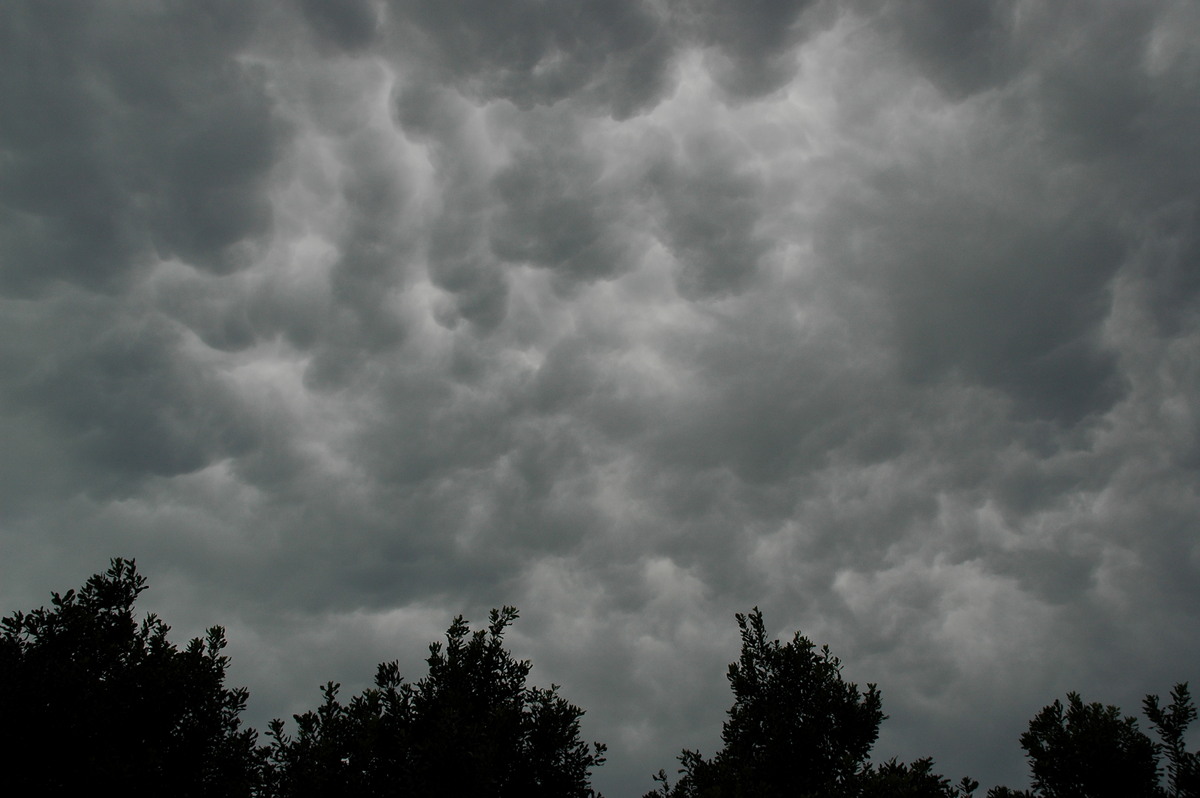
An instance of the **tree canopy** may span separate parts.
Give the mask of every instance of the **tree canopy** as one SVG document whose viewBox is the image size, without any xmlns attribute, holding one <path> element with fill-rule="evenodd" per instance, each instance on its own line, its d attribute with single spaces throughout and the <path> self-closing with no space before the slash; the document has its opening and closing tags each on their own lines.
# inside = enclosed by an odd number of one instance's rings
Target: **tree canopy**
<svg viewBox="0 0 1200 798">
<path fill-rule="evenodd" d="M 1158 795 L 1158 757 L 1154 743 L 1139 730 L 1136 718 L 1122 716 L 1119 707 L 1097 703 L 1084 704 L 1078 693 L 1068 693 L 1066 706 L 1057 700 L 1042 710 L 1031 720 L 1028 731 L 1019 739 L 1029 759 L 1035 793 L 1046 798 L 1103 798 L 1150 798 Z"/>
<path fill-rule="evenodd" d="M 326 683 L 318 708 L 294 716 L 293 731 L 280 719 L 270 723 L 265 746 L 239 719 L 249 699 L 246 688 L 228 688 L 224 630 L 215 626 L 180 650 L 166 639 L 169 627 L 153 614 L 137 619 L 133 605 L 147 586 L 134 561 L 116 558 L 105 573 L 94 575 L 78 590 L 52 594 L 51 605 L 0 619 L 0 762 L 9 792 L 22 795 L 75 796 L 109 783 L 130 794 L 264 798 L 373 798 L 459 794 L 492 798 L 591 798 L 591 772 L 605 762 L 605 745 L 581 741 L 582 709 L 560 696 L 558 686 L 529 686 L 530 662 L 514 658 L 504 645 L 505 630 L 519 617 L 513 606 L 492 610 L 487 627 L 475 631 L 458 615 L 441 641 L 430 644 L 426 676 L 406 682 L 396 661 L 379 664 L 373 686 L 342 702 L 337 682 Z M 966 777 L 954 784 L 937 772 L 932 759 L 869 761 L 884 715 L 880 691 L 844 680 L 841 660 L 797 631 L 787 643 L 768 637 L 761 611 L 736 615 L 742 642 L 740 657 L 727 669 L 734 700 L 722 729 L 723 747 L 710 758 L 684 749 L 675 784 L 660 770 L 650 798 L 972 798 L 979 783 Z M 1186 683 L 1179 683 L 1165 704 L 1157 695 L 1146 695 L 1142 711 L 1159 740 L 1154 742 L 1116 706 L 1085 702 L 1076 692 L 1041 709 L 1020 739 L 1031 769 L 1031 789 L 991 788 L 987 798 L 1200 798 L 1200 751 L 1188 751 L 1186 733 L 1198 714 Z"/>
<path fill-rule="evenodd" d="M 932 759 L 921 759 L 911 765 L 890 761 L 874 768 L 867 762 L 885 716 L 880 693 L 873 683 L 864 690 L 842 678 L 842 664 L 825 645 L 820 648 L 797 631 L 787 644 L 768 638 L 761 611 L 756 608 L 748 615 L 736 614 L 742 641 L 741 658 L 729 666 L 728 679 L 735 698 L 722 731 L 723 748 L 710 759 L 688 749 L 679 756 L 681 778 L 672 786 L 662 770 L 656 778 L 661 787 L 644 798 L 741 798 L 745 796 L 819 798 L 838 796 L 890 796 L 942 798 L 959 795 L 959 790 L 933 771 Z M 976 785 L 964 779 L 970 790 Z"/>
<path fill-rule="evenodd" d="M 742 638 L 741 658 L 729 666 L 728 677 L 735 699 L 722 730 L 723 748 L 708 760 L 696 751 L 684 750 L 680 756 L 679 780 L 673 785 L 663 770 L 654 778 L 660 786 L 644 798 L 738 798 L 758 796 L 853 798 L 971 798 L 980 785 L 966 776 L 955 785 L 935 771 L 931 757 L 905 763 L 893 759 L 875 765 L 868 760 L 884 716 L 879 690 L 871 683 L 863 690 L 843 679 L 840 659 L 797 632 L 787 644 L 768 638 L 761 613 L 756 607 L 750 615 L 736 615 Z M 1200 798 L 1200 752 L 1188 752 L 1184 736 L 1197 714 L 1186 683 L 1176 684 L 1167 706 L 1155 695 L 1145 697 L 1143 711 L 1162 742 L 1155 743 L 1139 729 L 1137 718 L 1123 715 L 1116 705 L 1085 704 L 1078 693 L 1068 693 L 1066 705 L 1057 700 L 1040 710 L 1019 739 L 1030 766 L 1032 789 L 1020 790 L 998 785 L 987 792 L 988 798 Z M 1161 759 L 1166 754 L 1165 782 Z"/>
<path fill-rule="evenodd" d="M 93 575 L 80 590 L 52 594 L 51 606 L 4 617 L 0 629 L 0 760 L 10 792 L 21 795 L 72 796 L 94 792 L 97 785 L 110 784 L 135 795 L 289 798 L 304 796 L 422 796 L 456 794 L 500 798 L 584 798 L 591 795 L 590 772 L 604 762 L 605 746 L 580 741 L 581 709 L 559 695 L 557 686 L 540 688 L 527 685 L 531 663 L 516 659 L 503 647 L 504 632 L 519 616 L 512 606 L 492 611 L 488 628 L 472 632 L 462 616 L 455 618 L 443 642 L 430 645 L 427 676 L 412 684 L 404 680 L 395 661 L 378 666 L 375 685 L 342 705 L 335 682 L 327 683 L 320 707 L 296 716 L 294 736 L 279 719 L 270 724 L 268 746 L 257 745 L 257 731 L 240 726 L 249 691 L 224 687 L 229 660 L 223 629 L 215 626 L 180 650 L 167 640 L 168 626 L 152 614 L 138 621 L 133 606 L 147 584 L 133 560 L 115 558 L 106 573 Z"/>
<path fill-rule="evenodd" d="M 1143 703 L 1144 713 L 1162 741 L 1160 750 L 1164 751 L 1167 758 L 1168 794 L 1173 798 L 1200 798 L 1200 752 L 1187 752 L 1184 738 L 1189 726 L 1198 716 L 1186 682 L 1175 685 L 1171 694 L 1171 703 L 1163 708 L 1157 695 L 1147 695 Z"/>
<path fill-rule="evenodd" d="M 594 794 L 590 787 L 591 770 L 604 762 L 604 745 L 597 743 L 590 747 L 580 740 L 579 720 L 584 711 L 559 696 L 557 685 L 544 689 L 526 685 L 531 663 L 514 659 L 503 647 L 504 630 L 519 616 L 512 606 L 492 611 L 487 629 L 473 632 L 459 615 L 446 634 L 445 644 L 431 644 L 428 675 L 414 684 L 403 681 L 396 662 L 380 664 L 374 686 L 344 704 L 337 699 L 338 684 L 325 685 L 320 709 L 296 716 L 297 735 L 287 736 L 280 721 L 273 722 L 270 731 L 274 781 L 270 792 L 282 798 L 317 796 L 416 796 L 444 794 L 450 785 L 454 794 L 519 798 L 585 798 Z"/>
<path fill-rule="evenodd" d="M 134 795 L 250 796 L 259 778 L 261 758 L 254 730 L 241 728 L 239 716 L 247 702 L 247 690 L 224 687 L 228 658 L 221 653 L 226 644 L 223 629 L 215 626 L 180 650 L 167 641 L 168 626 L 152 614 L 137 622 L 132 607 L 147 585 L 133 561 L 116 558 L 106 573 L 93 575 L 79 591 L 52 594 L 51 606 L 12 614 L 0 621 L 0 747 L 5 763 L 5 782 L 14 795 L 78 795 L 93 792 L 97 784 L 115 784 Z"/>
<path fill-rule="evenodd" d="M 1123 715 L 1118 707 L 1096 702 L 1085 704 L 1078 693 L 1068 693 L 1066 705 L 1057 700 L 1043 708 L 1030 722 L 1028 730 L 1019 738 L 1029 763 L 1033 785 L 1030 791 L 1015 791 L 1003 786 L 991 789 L 988 798 L 1200 798 L 1200 752 L 1187 752 L 1183 736 L 1197 714 L 1186 683 L 1179 683 L 1173 689 L 1170 704 L 1163 708 L 1157 695 L 1147 695 L 1142 705 L 1146 716 L 1162 742 L 1157 744 L 1139 729 L 1137 718 Z M 1162 785 L 1162 753 L 1167 756 L 1166 785 Z"/>
</svg>

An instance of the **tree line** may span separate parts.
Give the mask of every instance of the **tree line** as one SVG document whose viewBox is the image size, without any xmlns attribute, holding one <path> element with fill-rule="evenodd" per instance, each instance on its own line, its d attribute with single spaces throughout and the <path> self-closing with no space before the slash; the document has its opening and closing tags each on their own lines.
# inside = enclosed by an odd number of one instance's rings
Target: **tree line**
<svg viewBox="0 0 1200 798">
<path fill-rule="evenodd" d="M 512 606 L 492 611 L 486 628 L 473 631 L 460 615 L 441 641 L 430 644 L 426 675 L 413 683 L 402 678 L 397 661 L 379 664 L 373 686 L 343 701 L 338 683 L 326 683 L 317 708 L 294 716 L 292 730 L 279 718 L 271 722 L 263 738 L 241 722 L 249 691 L 226 686 L 225 632 L 217 626 L 180 649 L 166 639 L 169 627 L 152 613 L 138 620 L 133 605 L 148 585 L 132 560 L 114 558 L 106 572 L 92 576 L 79 590 L 52 594 L 50 606 L 9 615 L 0 621 L 0 756 L 8 795 L 89 795 L 107 783 L 124 794 L 264 798 L 427 796 L 592 798 L 591 773 L 605 762 L 605 745 L 581 740 L 582 709 L 562 697 L 556 684 L 544 689 L 527 684 L 531 664 L 514 658 L 504 647 L 504 632 L 519 616 Z M 644 798 L 973 798 L 980 785 L 966 776 L 955 784 L 938 772 L 932 758 L 874 763 L 869 757 L 885 716 L 879 689 L 845 681 L 839 659 L 798 632 L 786 643 L 769 637 L 759 610 L 737 615 L 743 650 L 727 672 L 734 700 L 722 729 L 723 747 L 710 757 L 684 749 L 672 776 L 660 770 Z M 1075 692 L 1041 709 L 1019 740 L 1030 766 L 1031 789 L 991 788 L 986 798 L 1200 798 L 1200 751 L 1188 751 L 1185 736 L 1197 713 L 1185 682 L 1174 687 L 1168 703 L 1147 695 L 1142 711 L 1158 738 L 1155 742 L 1115 706 L 1084 702 Z"/>
</svg>

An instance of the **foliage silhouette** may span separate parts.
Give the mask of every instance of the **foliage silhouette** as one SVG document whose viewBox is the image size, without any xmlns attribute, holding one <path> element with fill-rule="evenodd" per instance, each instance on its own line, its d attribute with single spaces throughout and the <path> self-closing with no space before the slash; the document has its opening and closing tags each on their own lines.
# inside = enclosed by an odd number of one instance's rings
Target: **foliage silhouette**
<svg viewBox="0 0 1200 798">
<path fill-rule="evenodd" d="M 1159 772 L 1157 752 L 1154 743 L 1139 730 L 1136 718 L 1122 716 L 1119 707 L 1097 703 L 1084 704 L 1078 693 L 1068 693 L 1066 707 L 1058 700 L 1040 711 L 1030 722 L 1028 731 L 1021 735 L 1020 742 L 1029 759 L 1035 793 L 1046 798 L 1141 798 L 1159 795 L 1158 780 Z"/>
<path fill-rule="evenodd" d="M 932 759 L 927 757 L 916 760 L 910 764 L 899 762 L 894 758 L 876 766 L 868 766 L 857 776 L 856 783 L 847 793 L 861 798 L 960 798 L 970 798 L 979 783 L 964 776 L 957 785 L 952 786 L 949 780 L 934 772 Z"/>
<path fill-rule="evenodd" d="M 446 633 L 446 645 L 431 644 L 428 675 L 413 685 L 402 680 L 397 662 L 380 664 L 373 687 L 343 704 L 337 699 L 338 684 L 327 683 L 321 708 L 296 716 L 297 734 L 289 736 L 278 719 L 270 724 L 272 776 L 268 794 L 290 798 L 313 796 L 385 796 L 454 794 L 503 797 L 583 798 L 591 795 L 590 771 L 604 762 L 604 745 L 588 746 L 579 739 L 581 710 L 557 694 L 557 685 L 545 690 L 525 685 L 531 663 L 514 659 L 503 647 L 504 630 L 519 616 L 513 607 L 492 611 L 488 629 L 472 632 L 460 615 Z"/>
<path fill-rule="evenodd" d="M 76 795 L 94 792 L 97 785 L 111 784 L 128 794 L 169 794 L 179 796 L 245 796 L 253 794 L 263 762 L 254 730 L 241 728 L 239 716 L 246 704 L 247 691 L 223 686 L 229 659 L 220 653 L 226 644 L 222 628 L 215 627 L 180 651 L 165 638 L 169 627 L 151 613 L 138 624 L 132 607 L 147 585 L 133 561 L 115 557 L 106 573 L 92 576 L 78 592 L 53 593 L 51 607 L 15 613 L 0 620 L 0 726 L 0 748 L 7 789 L 14 795 Z"/>
<path fill-rule="evenodd" d="M 1200 752 L 1188 752 L 1185 747 L 1184 737 L 1191 722 L 1197 718 L 1197 712 L 1189 692 L 1188 685 L 1185 681 L 1176 685 L 1171 693 L 1172 703 L 1165 708 L 1161 707 L 1159 696 L 1147 695 L 1143 703 L 1144 713 L 1162 740 L 1161 749 L 1165 751 L 1167 759 L 1168 795 L 1172 798 L 1200 798 Z"/>
<path fill-rule="evenodd" d="M 1030 791 L 1016 791 L 1000 786 L 988 792 L 988 798 L 1134 798 L 1157 795 L 1166 798 L 1200 798 L 1200 752 L 1187 752 L 1183 738 L 1197 714 L 1186 683 L 1175 685 L 1169 706 L 1163 707 L 1157 695 L 1147 695 L 1142 703 L 1145 715 L 1163 742 L 1156 744 L 1139 730 L 1136 718 L 1122 715 L 1118 707 L 1093 703 L 1085 705 L 1077 693 L 1068 693 L 1066 707 L 1058 700 L 1040 710 L 1020 739 L 1029 761 L 1034 783 Z M 1160 786 L 1162 753 L 1167 757 L 1167 787 Z"/>
<path fill-rule="evenodd" d="M 987 798 L 1035 798 L 1034 793 L 1024 790 L 1017 790 L 1004 786 L 997 786 L 990 789 L 987 794 Z"/>
<path fill-rule="evenodd" d="M 519 616 L 512 606 L 491 611 L 488 627 L 473 632 L 460 615 L 429 651 L 427 675 L 415 683 L 405 682 L 395 661 L 378 665 L 374 686 L 342 704 L 337 683 L 326 683 L 320 707 L 296 716 L 293 736 L 279 719 L 270 723 L 269 745 L 259 747 L 255 730 L 240 725 L 248 694 L 244 688 L 226 689 L 225 632 L 217 626 L 179 651 L 166 637 L 169 627 L 152 613 L 137 621 L 133 605 L 147 586 L 133 560 L 117 558 L 79 589 L 52 595 L 51 605 L 0 619 L 0 763 L 12 794 L 79 795 L 107 782 L 133 794 L 275 798 L 420 796 L 458 794 L 496 798 L 592 798 L 591 771 L 604 763 L 605 746 L 580 741 L 581 709 L 550 689 L 527 686 L 531 663 L 517 660 L 504 648 L 504 632 Z M 723 748 L 710 759 L 685 749 L 675 785 L 660 771 L 650 798 L 971 798 L 979 783 L 965 777 L 956 786 L 935 771 L 932 760 L 869 762 L 884 716 L 878 688 L 844 681 L 840 659 L 797 632 L 787 644 L 768 638 L 760 610 L 737 615 L 742 651 L 727 673 L 735 699 L 722 730 Z M 1155 743 L 1115 706 L 1085 704 L 1076 692 L 1041 709 L 1020 739 L 1033 775 L 1031 790 L 993 787 L 987 798 L 1200 798 L 1200 752 L 1187 751 L 1185 736 L 1198 715 L 1186 683 L 1179 683 L 1165 706 L 1157 695 L 1145 696 L 1143 712 L 1162 742 Z"/>
<path fill-rule="evenodd" d="M 735 701 L 721 732 L 725 747 L 707 761 L 696 751 L 684 750 L 679 758 L 681 778 L 672 786 L 662 770 L 654 777 L 660 786 L 643 798 L 708 798 L 872 796 L 950 797 L 968 794 L 978 785 L 964 778 L 965 793 L 932 771 L 932 760 L 922 759 L 909 766 L 892 761 L 873 768 L 867 760 L 884 718 L 880 694 L 873 683 L 861 692 L 855 683 L 843 681 L 839 659 L 797 632 L 788 644 L 768 639 L 761 611 L 756 608 L 748 615 L 736 614 L 742 640 L 741 656 L 727 671 Z"/>
</svg>

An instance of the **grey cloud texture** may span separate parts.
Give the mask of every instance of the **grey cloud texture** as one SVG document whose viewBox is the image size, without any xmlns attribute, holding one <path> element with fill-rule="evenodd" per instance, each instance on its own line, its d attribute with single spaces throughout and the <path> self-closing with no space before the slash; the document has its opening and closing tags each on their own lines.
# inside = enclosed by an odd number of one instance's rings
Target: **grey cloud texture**
<svg viewBox="0 0 1200 798">
<path fill-rule="evenodd" d="M 1019 786 L 1026 782 L 1017 737 L 1036 710 L 1069 689 L 1135 710 L 1142 695 L 1198 676 L 1197 498 L 1200 317 L 1199 16 L 1192 2 L 578 2 L 194 2 L 5 3 L 0 15 L 0 477 L 0 594 L 7 610 L 37 605 L 121 555 L 138 557 L 153 586 L 146 600 L 184 635 L 214 622 L 229 626 L 236 678 L 249 685 L 255 723 L 311 706 L 318 682 L 365 685 L 376 662 L 397 657 L 416 676 L 425 647 L 459 611 L 476 620 L 504 602 L 523 608 L 512 645 L 588 712 L 584 733 L 612 745 L 596 783 L 610 796 L 642 794 L 682 746 L 713 749 L 728 700 L 723 674 L 738 644 L 732 614 L 758 604 L 779 635 L 798 628 L 840 654 L 852 679 L 879 682 L 889 715 L 877 755 L 933 756 L 947 774 Z"/>
<path fill-rule="evenodd" d="M 154 257 L 185 259 L 196 267 L 223 272 L 245 265 L 252 256 L 252 243 L 270 227 L 271 209 L 265 193 L 267 173 L 281 146 L 283 133 L 275 124 L 260 74 L 233 59 L 252 32 L 256 14 L 252 3 L 173 4 L 166 6 L 18 3 L 4 10 L 5 118 L 2 134 L 6 151 L 3 230 L 9 253 L 4 285 L 14 291 L 36 291 L 55 279 L 95 288 L 114 288 L 122 277 Z"/>
</svg>

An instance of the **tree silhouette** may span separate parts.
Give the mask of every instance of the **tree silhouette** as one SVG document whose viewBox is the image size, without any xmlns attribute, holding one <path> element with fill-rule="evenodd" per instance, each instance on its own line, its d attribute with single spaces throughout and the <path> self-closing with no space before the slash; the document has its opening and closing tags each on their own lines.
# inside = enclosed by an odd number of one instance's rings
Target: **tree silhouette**
<svg viewBox="0 0 1200 798">
<path fill-rule="evenodd" d="M 1017 790 L 1004 786 L 997 786 L 990 789 L 987 794 L 987 798 L 1035 798 L 1034 792 L 1022 790 Z"/>
<path fill-rule="evenodd" d="M 910 764 L 899 762 L 894 758 L 876 766 L 868 766 L 857 776 L 856 785 L 846 792 L 859 798 L 961 798 L 970 798 L 979 783 L 964 776 L 957 785 L 952 786 L 948 779 L 933 771 L 934 764 L 931 758 L 919 758 Z"/>
<path fill-rule="evenodd" d="M 51 606 L 0 618 L 0 759 L 7 791 L 17 795 L 77 796 L 107 783 L 128 794 L 248 798 L 373 798 L 461 794 L 491 798 L 592 798 L 591 771 L 604 763 L 605 746 L 580 741 L 581 709 L 550 689 L 527 686 L 531 663 L 514 659 L 504 646 L 504 632 L 519 616 L 512 606 L 491 611 L 488 627 L 473 632 L 460 615 L 429 649 L 427 676 L 412 684 L 403 680 L 397 661 L 378 665 L 374 686 L 342 704 L 337 683 L 326 683 L 319 708 L 295 716 L 295 733 L 289 735 L 280 719 L 270 723 L 270 746 L 258 747 L 256 731 L 240 726 L 248 691 L 224 687 L 229 662 L 223 629 L 215 626 L 180 650 L 167 640 L 168 626 L 153 614 L 137 620 L 133 605 L 147 586 L 132 560 L 114 558 L 107 572 L 92 576 L 80 590 L 52 594 Z M 707 760 L 697 751 L 683 750 L 676 784 L 660 770 L 649 798 L 969 798 L 979 785 L 967 777 L 955 785 L 935 771 L 932 759 L 874 764 L 868 760 L 884 716 L 879 690 L 844 681 L 840 659 L 797 632 L 787 644 L 768 638 L 760 610 L 737 615 L 742 651 L 727 673 L 735 699 L 722 730 L 723 748 Z M 1169 705 L 1148 694 L 1142 708 L 1162 743 L 1154 743 L 1118 707 L 1084 702 L 1076 692 L 1041 709 L 1020 739 L 1033 775 L 1031 790 L 992 787 L 987 798 L 1200 798 L 1200 752 L 1187 751 L 1185 736 L 1198 715 L 1186 683 L 1175 684 Z M 1159 785 L 1165 755 L 1166 788 Z"/>
<path fill-rule="evenodd" d="M 1047 798 L 1147 798 L 1160 795 L 1158 756 L 1155 744 L 1139 730 L 1136 718 L 1122 716 L 1119 707 L 1097 703 L 1084 704 L 1078 693 L 1071 692 L 1066 707 L 1058 700 L 1042 709 L 1030 722 L 1028 731 L 1021 735 L 1020 742 L 1029 759 L 1035 794 Z"/>
<path fill-rule="evenodd" d="M 4 763 L 5 787 L 14 795 L 77 795 L 94 792 L 98 785 L 111 784 L 127 794 L 194 796 L 249 796 L 258 782 L 262 760 L 253 730 L 239 727 L 248 691 L 223 687 L 229 659 L 221 653 L 226 644 L 222 628 L 214 627 L 180 651 L 165 638 L 169 627 L 152 614 L 137 623 L 132 606 L 147 586 L 132 560 L 114 558 L 107 573 L 92 576 L 78 592 L 53 593 L 51 607 L 15 613 L 0 621 L 0 759 Z"/>
<path fill-rule="evenodd" d="M 654 779 L 661 785 L 644 798 L 719 798 L 764 797 L 903 796 L 940 798 L 967 794 L 978 785 L 963 779 L 964 793 L 932 770 L 932 760 L 921 759 L 910 766 L 893 761 L 874 768 L 867 761 L 884 716 L 880 694 L 873 683 L 864 691 L 841 677 L 841 660 L 797 632 L 787 645 L 768 638 L 761 612 L 756 608 L 748 615 L 736 614 L 743 644 L 739 660 L 729 666 L 728 677 L 735 698 L 722 732 L 724 748 L 708 760 L 695 751 L 686 750 L 679 756 L 681 778 L 672 786 L 662 770 Z"/>
<path fill-rule="evenodd" d="M 1188 752 L 1185 747 L 1184 737 L 1191 722 L 1197 718 L 1197 712 L 1189 692 L 1188 683 L 1176 684 L 1171 694 L 1172 702 L 1167 708 L 1161 707 L 1159 697 L 1155 695 L 1147 695 L 1143 703 L 1144 712 L 1160 737 L 1167 758 L 1168 794 L 1172 798 L 1200 798 L 1200 752 Z"/>
<path fill-rule="evenodd" d="M 579 739 L 581 710 L 557 694 L 557 685 L 542 689 L 525 685 L 531 663 L 514 659 L 503 647 L 504 630 L 519 616 L 512 606 L 492 611 L 488 629 L 472 632 L 460 615 L 446 632 L 446 642 L 431 644 L 428 675 L 413 685 L 402 680 L 397 662 L 380 664 L 373 687 L 343 704 L 337 699 L 338 684 L 327 683 L 321 708 L 296 716 L 297 734 L 289 736 L 278 719 L 271 724 L 273 779 L 269 792 L 282 798 L 314 796 L 383 796 L 456 794 L 502 798 L 581 798 L 594 795 L 590 787 L 590 771 L 604 762 L 604 745 L 588 746 Z"/>
</svg>

